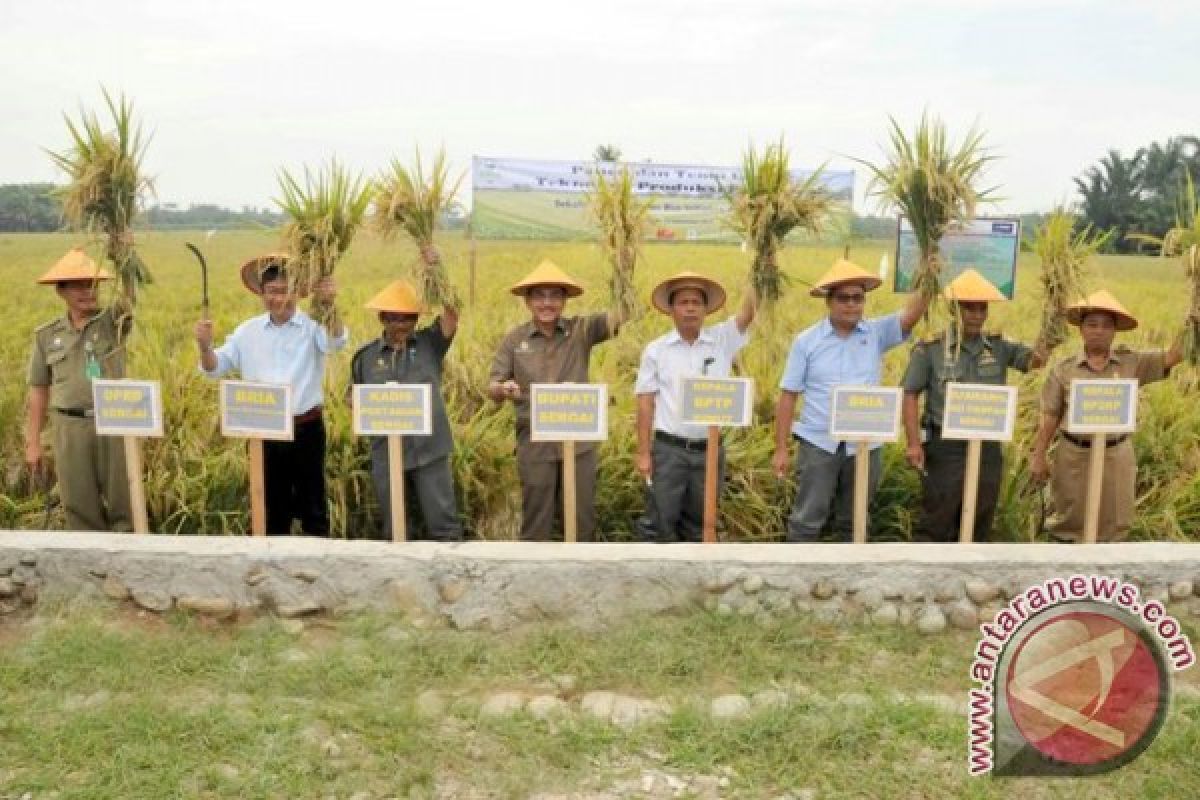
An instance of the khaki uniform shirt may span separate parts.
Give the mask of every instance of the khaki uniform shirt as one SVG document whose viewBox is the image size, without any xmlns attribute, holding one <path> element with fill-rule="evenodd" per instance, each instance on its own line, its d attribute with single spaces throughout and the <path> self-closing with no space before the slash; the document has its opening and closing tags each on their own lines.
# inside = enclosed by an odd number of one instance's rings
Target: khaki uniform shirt
<svg viewBox="0 0 1200 800">
<path fill-rule="evenodd" d="M 1064 359 L 1051 369 L 1041 393 L 1041 409 L 1043 414 L 1062 418 L 1067 409 L 1071 380 L 1122 379 L 1137 379 L 1139 386 L 1164 379 L 1168 373 L 1164 364 L 1165 355 L 1164 351 L 1134 351 L 1123 345 L 1111 349 L 1108 364 L 1101 371 L 1094 371 L 1089 365 L 1085 354 L 1081 352 Z"/>
<path fill-rule="evenodd" d="M 100 378 L 117 379 L 125 377 L 125 351 L 124 344 L 132 325 L 132 316 L 124 315 L 119 332 L 113 309 L 106 308 L 89 319 L 81 330 L 75 330 L 66 316 L 41 326 L 35 332 L 28 373 L 29 386 L 49 387 L 49 404 L 52 409 L 89 410 L 93 407 L 92 385 L 88 372 L 89 361 L 94 364 L 93 369 Z"/>
<path fill-rule="evenodd" d="M 516 410 L 516 433 L 520 455 L 533 461 L 561 461 L 561 445 L 556 442 L 530 442 L 529 385 L 535 383 L 587 383 L 591 347 L 610 338 L 607 311 L 579 317 L 561 317 L 552 336 L 545 337 L 531 321 L 521 324 L 508 332 L 500 344 L 489 373 L 489 383 L 514 380 L 521 388 L 521 396 L 513 402 Z M 595 442 L 576 442 L 575 448 L 577 455 L 595 449 Z"/>
<path fill-rule="evenodd" d="M 1033 355 L 1032 349 L 1023 344 L 992 334 L 968 338 L 956 349 L 954 339 L 947 340 L 947 334 L 942 334 L 921 342 L 914 347 L 901 385 L 906 392 L 926 392 L 925 407 L 921 422 L 923 429 L 940 429 L 943 420 L 946 386 L 948 382 L 1005 385 L 1009 368 L 1025 372 L 1029 370 Z"/>
</svg>

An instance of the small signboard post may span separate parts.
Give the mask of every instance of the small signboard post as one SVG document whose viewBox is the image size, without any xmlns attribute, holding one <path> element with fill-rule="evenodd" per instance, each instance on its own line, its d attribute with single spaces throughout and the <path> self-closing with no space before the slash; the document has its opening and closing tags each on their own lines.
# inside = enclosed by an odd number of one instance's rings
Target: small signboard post
<svg viewBox="0 0 1200 800">
<path fill-rule="evenodd" d="M 388 449 L 390 516 L 393 542 L 406 541 L 406 505 L 403 462 L 403 435 L 426 436 L 432 435 L 431 388 L 429 384 L 355 384 L 352 393 L 353 417 L 353 429 L 356 435 L 386 437 Z"/>
<path fill-rule="evenodd" d="M 156 381 L 94 379 L 92 383 L 95 428 L 97 435 L 123 437 L 134 533 L 149 533 L 143 477 L 140 437 L 161 437 L 163 433 L 163 419 L 160 384 Z"/>
<path fill-rule="evenodd" d="M 855 544 L 864 544 L 867 540 L 868 492 L 870 457 L 870 445 L 875 442 L 888 442 L 897 440 L 901 406 L 901 389 L 893 387 L 843 386 L 834 388 L 831 428 L 831 434 L 834 439 L 852 442 L 856 448 L 853 524 L 853 540 Z"/>
<path fill-rule="evenodd" d="M 263 440 L 280 440 L 289 441 L 293 439 L 293 418 L 291 388 L 285 385 L 240 381 L 222 380 L 219 387 L 220 422 L 222 435 L 233 438 L 246 438 L 248 442 L 252 535 L 265 537 L 266 527 Z"/>
<path fill-rule="evenodd" d="M 577 543 L 577 487 L 575 463 L 575 441 L 601 441 L 607 438 L 607 384 L 555 383 L 553 384 L 530 384 L 531 418 L 531 441 L 556 441 L 562 443 L 563 526 L 565 542 Z"/>
<path fill-rule="evenodd" d="M 704 543 L 716 543 L 716 519 L 717 513 L 720 434 L 720 427 L 744 427 L 750 424 L 753 399 L 753 381 L 745 378 L 721 378 L 701 376 L 682 378 L 683 401 L 681 419 L 684 424 L 708 425 L 705 470 L 705 486 L 702 537 Z"/>
<path fill-rule="evenodd" d="M 960 543 L 970 543 L 973 539 L 982 447 L 983 441 L 1007 441 L 1012 438 L 1015 419 L 1017 395 L 1017 388 L 1000 385 L 956 383 L 952 382 L 946 385 L 945 403 L 941 434 L 943 439 L 965 439 L 967 443 L 967 460 L 963 488 L 963 497 L 960 524 Z"/>
<path fill-rule="evenodd" d="M 1098 536 L 1099 511 L 1103 482 L 1104 461 L 1107 448 L 1107 434 L 1130 434 L 1136 429 L 1137 380 L 1072 380 L 1069 392 L 1066 430 L 1073 434 L 1089 434 L 1091 445 L 1083 538 L 1084 543 L 1096 543 Z"/>
</svg>

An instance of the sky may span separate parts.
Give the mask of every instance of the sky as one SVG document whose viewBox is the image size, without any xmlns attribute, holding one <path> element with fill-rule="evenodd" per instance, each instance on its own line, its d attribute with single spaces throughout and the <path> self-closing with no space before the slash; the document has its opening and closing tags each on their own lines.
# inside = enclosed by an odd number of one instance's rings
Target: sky
<svg viewBox="0 0 1200 800">
<path fill-rule="evenodd" d="M 563 159 L 588 158 L 598 143 L 615 143 L 629 160 L 720 165 L 737 164 L 747 145 L 785 138 L 794 165 L 857 169 L 856 208 L 878 210 L 852 157 L 881 160 L 890 116 L 909 129 L 926 110 L 943 118 L 956 137 L 978 123 L 998 158 L 985 177 L 1003 198 L 995 212 L 1039 211 L 1076 200 L 1073 179 L 1113 147 L 1125 153 L 1176 134 L 1200 133 L 1195 77 L 1200 71 L 1190 3 L 1173 1 L 943 0 L 645 0 L 484 2 L 253 0 L 8 1 L 0 4 L 0 75 L 5 76 L 0 134 L 0 183 L 62 180 L 43 150 L 67 145 L 63 115 L 102 104 L 100 86 L 129 95 L 152 138 L 146 161 L 160 203 L 269 206 L 276 195 L 277 170 L 319 165 L 334 156 L 370 176 L 395 158 L 410 162 L 416 145 L 428 154 L 444 145 L 455 170 L 468 170 L 472 155 Z"/>
</svg>

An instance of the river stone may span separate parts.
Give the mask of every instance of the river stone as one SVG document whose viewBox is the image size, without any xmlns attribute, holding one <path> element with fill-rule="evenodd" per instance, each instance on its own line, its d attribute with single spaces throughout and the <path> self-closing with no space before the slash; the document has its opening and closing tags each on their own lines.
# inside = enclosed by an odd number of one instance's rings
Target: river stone
<svg viewBox="0 0 1200 800">
<path fill-rule="evenodd" d="M 146 610 L 161 613 L 170 610 L 173 604 L 172 597 L 167 593 L 151 589 L 144 589 L 140 590 L 133 590 L 132 595 L 133 601 L 140 607 Z"/>
<path fill-rule="evenodd" d="M 742 581 L 742 590 L 747 594 L 752 594 L 756 593 L 762 589 L 764 584 L 763 578 L 757 574 L 747 574 Z"/>
<path fill-rule="evenodd" d="M 751 709 L 751 702 L 743 694 L 727 694 L 712 699 L 710 706 L 710 715 L 716 719 L 729 720 L 739 718 L 749 713 Z"/>
<path fill-rule="evenodd" d="M 878 625 L 895 625 L 899 620 L 899 611 L 896 605 L 890 602 L 886 602 L 870 614 L 870 618 L 872 622 Z"/>
<path fill-rule="evenodd" d="M 977 578 L 970 578 L 964 584 L 966 593 L 970 600 L 977 605 L 985 605 L 1000 596 L 1001 591 L 999 587 L 985 580 Z"/>
<path fill-rule="evenodd" d="M 523 707 L 525 700 L 521 693 L 513 691 L 502 691 L 491 694 L 481 706 L 480 713 L 485 716 L 502 716 L 514 713 Z"/>
<path fill-rule="evenodd" d="M 952 627 L 962 630 L 975 630 L 978 626 L 978 613 L 974 605 L 969 600 L 963 599 L 950 604 L 946 609 L 946 614 Z"/>
<path fill-rule="evenodd" d="M 568 713 L 569 708 L 566 702 L 554 695 L 537 695 L 529 701 L 526 707 L 528 712 L 537 719 L 546 719 L 552 716 Z"/>
<path fill-rule="evenodd" d="M 226 616 L 232 614 L 235 608 L 233 601 L 227 598 L 219 597 L 191 596 L 182 596 L 175 601 L 178 608 L 198 613 L 216 616 Z"/>
<path fill-rule="evenodd" d="M 930 635 L 940 633 L 946 629 L 947 625 L 947 620 L 941 609 L 936 606 L 926 606 L 919 613 L 916 619 L 917 630 L 924 634 Z"/>
</svg>

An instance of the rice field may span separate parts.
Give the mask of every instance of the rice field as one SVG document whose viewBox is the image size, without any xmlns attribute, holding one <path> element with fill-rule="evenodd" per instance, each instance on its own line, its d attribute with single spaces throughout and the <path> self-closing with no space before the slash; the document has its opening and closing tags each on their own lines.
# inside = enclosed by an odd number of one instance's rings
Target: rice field
<svg viewBox="0 0 1200 800">
<path fill-rule="evenodd" d="M 161 381 L 166 402 L 166 436 L 145 443 L 146 489 L 151 529 L 170 533 L 243 534 L 249 527 L 244 443 L 219 436 L 215 385 L 197 373 L 192 327 L 200 312 L 200 273 L 183 242 L 200 243 L 209 258 L 212 313 L 219 341 L 242 320 L 261 311 L 257 298 L 242 289 L 236 267 L 243 259 L 278 246 L 276 231 L 220 232 L 206 243 L 204 233 L 154 232 L 138 234 L 138 249 L 157 281 L 140 293 L 137 331 L 132 342 L 129 376 Z M 506 289 L 544 258 L 551 258 L 589 288 L 584 296 L 568 303 L 568 315 L 606 307 L 609 269 L 599 248 L 589 243 L 477 242 L 475 287 L 469 281 L 470 243 L 449 235 L 440 243 L 449 274 L 466 302 L 458 338 L 449 353 L 444 387 L 456 443 L 454 466 L 462 514 L 470 536 L 492 539 L 514 538 L 520 513 L 511 408 L 493 405 L 484 395 L 487 371 L 497 343 L 507 328 L 528 318 L 524 305 Z M 776 309 L 760 317 L 742 357 L 741 372 L 756 381 L 755 423 L 728 435 L 729 481 L 721 503 L 719 534 L 726 541 L 779 539 L 792 488 L 771 472 L 773 410 L 784 356 L 793 335 L 822 317 L 825 305 L 803 291 L 840 253 L 840 248 L 797 245 L 781 252 L 780 266 L 793 285 Z M 26 366 L 33 328 L 63 312 L 53 290 L 33 284 L 37 276 L 79 238 L 64 234 L 0 236 L 0 266 L 6 279 L 5 330 L 0 335 L 0 444 L 3 460 L 0 528 L 56 528 L 62 519 L 51 499 L 27 484 L 21 468 Z M 351 331 L 352 349 L 329 361 L 325 396 L 330 428 L 327 467 L 334 536 L 362 537 L 378 525 L 364 442 L 354 438 L 344 398 L 352 350 L 377 334 L 377 324 L 362 304 L 388 281 L 407 273 L 419 256 L 412 244 L 383 241 L 364 231 L 338 265 L 339 305 Z M 1182 366 L 1167 381 L 1142 390 L 1135 443 L 1140 465 L 1134 538 L 1187 539 L 1200 527 L 1200 414 L 1194 407 L 1196 372 Z M 611 385 L 610 436 L 602 449 L 597 503 L 600 528 L 609 540 L 627 539 L 643 501 L 636 472 L 633 383 L 642 346 L 669 327 L 669 320 L 652 311 L 593 353 L 592 380 Z M 1188 308 L 1188 284 L 1177 260 L 1106 256 L 1096 259 L 1094 281 L 1111 289 L 1143 322 L 1138 330 L 1117 339 L 1133 346 L 1164 346 L 1178 330 Z M 1021 409 L 1017 437 L 1010 446 L 995 538 L 1036 540 L 1042 513 L 1042 498 L 1028 483 L 1024 456 L 1032 440 L 1040 375 L 1019 378 Z M 648 244 L 638 266 L 637 291 L 645 301 L 654 282 L 679 269 L 696 269 L 723 281 L 736 304 L 751 258 L 733 245 Z M 910 536 L 917 499 L 918 476 L 905 465 L 900 444 L 886 447 L 884 477 L 872 516 L 872 539 L 903 540 Z M 1016 302 L 995 307 L 988 327 L 1028 342 L 1036 336 L 1041 309 L 1035 258 L 1023 253 L 1018 273 Z M 874 270 L 890 242 L 859 244 L 850 257 Z M 867 308 L 870 315 L 894 310 L 903 300 L 885 288 L 872 294 Z M 884 383 L 898 384 L 907 358 L 907 346 L 887 355 Z M 1072 337 L 1056 357 L 1078 345 Z"/>
</svg>

